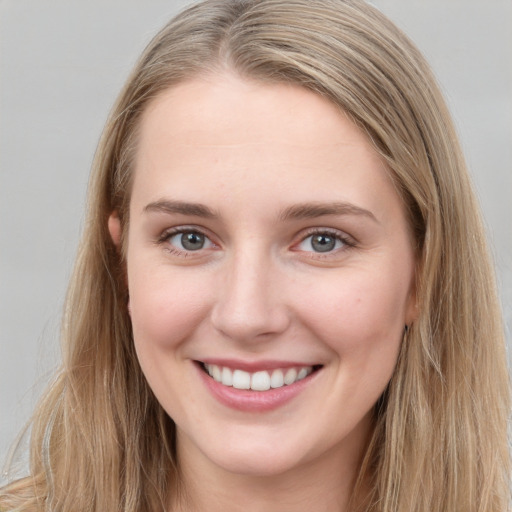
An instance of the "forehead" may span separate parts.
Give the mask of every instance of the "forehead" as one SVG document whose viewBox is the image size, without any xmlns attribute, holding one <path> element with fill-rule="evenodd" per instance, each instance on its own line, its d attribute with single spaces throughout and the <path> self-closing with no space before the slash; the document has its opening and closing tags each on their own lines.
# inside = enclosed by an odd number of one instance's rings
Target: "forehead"
<svg viewBox="0 0 512 512">
<path fill-rule="evenodd" d="M 286 83 L 266 83 L 242 78 L 230 72 L 216 74 L 209 74 L 186 81 L 172 87 L 159 94 L 147 107 L 142 118 L 142 131 L 154 140 L 154 135 L 177 137 L 176 142 L 199 145 L 200 141 L 217 145 L 256 144 L 271 144 L 277 139 L 282 143 L 323 146 L 353 142 L 371 146 L 365 134 L 349 121 L 347 116 L 338 106 L 315 93 L 298 85 Z M 340 117 L 346 118 L 344 134 L 340 134 Z M 316 130 L 321 117 L 322 131 Z M 283 126 L 287 127 L 287 132 L 280 131 Z"/>
<path fill-rule="evenodd" d="M 230 73 L 201 77 L 184 82 L 161 93 L 148 107 L 142 116 L 135 165 L 133 200 L 156 200 L 161 196 L 173 197 L 179 193 L 181 199 L 208 202 L 240 198 L 241 206 L 249 196 L 256 203 L 255 191 L 265 194 L 267 208 L 272 201 L 276 207 L 287 207 L 286 202 L 353 200 L 364 203 L 373 201 L 371 195 L 398 201 L 397 195 L 389 194 L 390 181 L 387 170 L 365 134 L 335 104 L 304 88 L 288 84 L 267 84 L 243 79 Z"/>
</svg>

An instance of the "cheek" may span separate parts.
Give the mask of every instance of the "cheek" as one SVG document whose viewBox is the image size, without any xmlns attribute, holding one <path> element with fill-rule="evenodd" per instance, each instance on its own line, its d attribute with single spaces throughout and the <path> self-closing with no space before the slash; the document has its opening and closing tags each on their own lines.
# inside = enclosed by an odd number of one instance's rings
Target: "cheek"
<svg viewBox="0 0 512 512">
<path fill-rule="evenodd" d="M 342 358 L 351 356 L 361 357 L 363 363 L 372 354 L 394 358 L 403 332 L 408 292 L 408 286 L 402 281 L 393 280 L 388 273 L 375 273 L 353 272 L 354 273 L 331 279 L 322 286 L 308 288 L 314 291 L 308 295 L 308 301 L 303 304 L 304 317 L 308 325 L 320 339 Z"/>
<path fill-rule="evenodd" d="M 135 348 L 141 368 L 150 386 L 158 400 L 171 417 L 179 416 L 181 406 L 176 394 L 169 393 L 169 389 L 177 389 L 182 387 L 186 381 L 187 375 L 183 373 L 184 368 L 182 362 L 186 355 L 187 345 L 186 341 L 191 339 L 206 315 L 207 301 L 204 291 L 194 279 L 182 279 L 179 275 L 170 275 L 168 268 L 149 272 L 145 269 L 152 267 L 142 265 L 129 268 L 129 284 L 132 328 Z M 194 400 L 194 396 L 188 396 L 189 401 Z"/>
<path fill-rule="evenodd" d="M 205 316 L 209 302 L 204 281 L 191 275 L 171 274 L 168 270 L 161 272 L 146 272 L 138 267 L 129 270 L 129 281 L 131 317 L 135 343 L 138 351 L 153 349 L 161 350 L 174 349 L 195 329 Z"/>
</svg>

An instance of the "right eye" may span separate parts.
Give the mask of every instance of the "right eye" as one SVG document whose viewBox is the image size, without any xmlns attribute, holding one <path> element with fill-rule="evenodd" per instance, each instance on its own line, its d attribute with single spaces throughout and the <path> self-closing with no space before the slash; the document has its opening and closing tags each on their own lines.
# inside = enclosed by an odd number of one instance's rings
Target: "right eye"
<svg viewBox="0 0 512 512">
<path fill-rule="evenodd" d="M 166 233 L 161 241 L 169 243 L 176 252 L 192 252 L 213 247 L 213 242 L 204 234 L 196 230 L 186 229 L 179 229 L 181 230 L 176 230 Z"/>
</svg>

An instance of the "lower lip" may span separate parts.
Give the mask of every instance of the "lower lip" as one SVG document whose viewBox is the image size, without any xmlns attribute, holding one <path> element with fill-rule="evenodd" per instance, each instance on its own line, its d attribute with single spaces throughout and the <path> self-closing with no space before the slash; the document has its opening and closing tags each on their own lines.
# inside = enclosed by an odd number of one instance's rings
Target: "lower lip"
<svg viewBox="0 0 512 512">
<path fill-rule="evenodd" d="M 222 404 L 236 410 L 247 412 L 264 412 L 273 410 L 285 405 L 291 401 L 308 386 L 310 385 L 320 371 L 320 369 L 312 373 L 305 378 L 290 385 L 264 391 L 241 390 L 221 384 L 205 373 L 200 364 L 196 364 L 200 377 L 214 397 Z"/>
</svg>

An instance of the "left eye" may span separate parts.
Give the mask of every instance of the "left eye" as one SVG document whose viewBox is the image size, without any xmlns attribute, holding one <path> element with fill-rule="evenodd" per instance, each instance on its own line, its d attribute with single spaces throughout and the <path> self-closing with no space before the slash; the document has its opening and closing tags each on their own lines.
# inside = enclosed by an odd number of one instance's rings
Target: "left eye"
<svg viewBox="0 0 512 512">
<path fill-rule="evenodd" d="M 212 247 L 212 242 L 203 234 L 199 232 L 195 231 L 183 231 L 170 236 L 167 241 L 176 248 L 183 251 L 197 251 L 206 248 Z"/>
<path fill-rule="evenodd" d="M 315 233 L 303 239 L 298 248 L 303 251 L 311 251 L 319 253 L 323 253 L 330 252 L 343 247 L 344 243 L 336 234 L 328 233 Z"/>
</svg>

